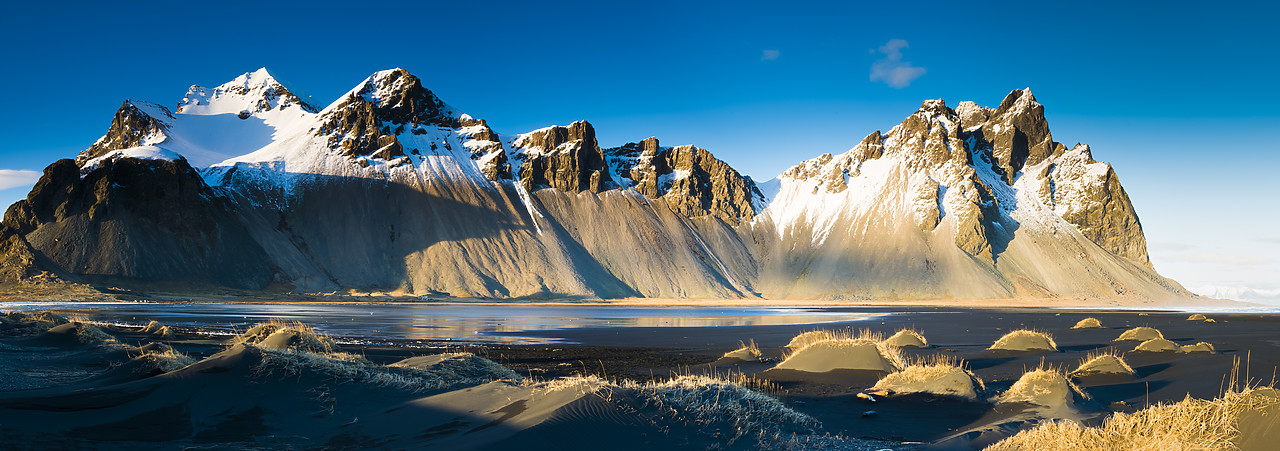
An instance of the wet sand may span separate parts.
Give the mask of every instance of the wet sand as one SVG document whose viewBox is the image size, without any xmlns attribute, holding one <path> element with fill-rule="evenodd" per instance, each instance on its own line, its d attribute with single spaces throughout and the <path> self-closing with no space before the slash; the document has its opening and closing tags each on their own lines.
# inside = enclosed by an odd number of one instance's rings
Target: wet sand
<svg viewBox="0 0 1280 451">
<path fill-rule="evenodd" d="M 1188 321 L 1188 312 L 886 306 L 850 309 L 865 313 L 892 313 L 878 320 L 815 325 L 591 328 L 539 331 L 535 334 L 578 344 L 518 345 L 441 343 L 436 347 L 390 341 L 341 346 L 343 352 L 359 355 L 374 365 L 390 364 L 412 356 L 463 351 L 490 359 L 528 380 L 555 381 L 562 377 L 588 375 L 607 381 L 628 380 L 660 384 L 680 376 L 715 374 L 730 377 L 821 425 L 814 427 L 758 412 L 741 414 L 779 422 L 775 432 L 818 447 L 907 449 L 924 446 L 960 449 L 978 449 L 1035 422 L 1022 408 L 988 401 L 1011 386 L 1027 370 L 1042 365 L 1074 370 L 1089 353 L 1114 347 L 1137 374 L 1075 378 L 1074 382 L 1089 396 L 1077 406 L 1086 422 L 1096 422 L 1113 412 L 1132 412 L 1151 404 L 1220 395 L 1237 358 L 1242 376 L 1271 383 L 1280 363 L 1280 313 L 1207 313 L 1214 322 Z M 721 444 L 728 429 L 706 432 L 687 418 L 658 415 L 652 393 L 633 387 L 611 386 L 584 391 L 611 394 L 609 403 L 576 396 L 536 417 L 537 394 L 518 409 L 509 403 L 485 404 L 490 397 L 520 398 L 523 389 L 489 384 L 406 392 L 301 371 L 274 378 L 235 365 L 207 362 L 228 359 L 226 337 L 213 337 L 183 329 L 163 342 L 203 363 L 204 370 L 126 373 L 131 353 L 89 344 L 54 342 L 48 337 L 0 337 L 0 433 L 7 443 L 22 443 L 36 447 L 86 446 L 127 449 L 145 443 L 174 447 L 199 444 L 234 447 L 402 447 L 437 446 L 453 448 L 593 448 L 608 440 L 617 448 L 728 446 L 747 450 L 762 445 L 753 439 Z M 866 328 L 888 335 L 907 326 L 922 332 L 931 346 L 901 351 L 908 357 L 944 355 L 960 358 L 987 386 L 979 401 L 920 395 L 877 398 L 875 403 L 859 396 L 885 374 L 876 371 L 836 370 L 824 373 L 772 369 L 783 357 L 783 348 L 796 334 L 816 329 Z M 1136 326 L 1151 326 L 1178 345 L 1210 342 L 1216 353 L 1133 353 L 1138 342 L 1113 342 L 1121 333 Z M 1059 352 L 989 351 L 988 347 L 1007 332 L 1024 327 L 1051 333 Z M 758 344 L 765 362 L 722 361 L 720 357 L 749 339 Z M 136 346 L 159 340 L 137 330 L 107 330 L 120 343 Z M 1100 319 L 1102 328 L 1070 329 L 1086 316 Z M 581 430 L 578 436 L 547 442 L 562 430 Z M 321 415 L 317 398 L 338 407 Z M 451 416 L 437 411 L 450 402 L 459 411 Z M 195 393 L 212 389 L 222 395 L 216 400 Z M 303 434 L 315 428 L 331 428 L 330 433 Z M 396 426 L 418 431 L 407 435 L 396 432 Z M 495 421 L 503 427 L 476 428 Z M 252 360 L 252 352 L 234 358 Z M 684 416 L 698 411 L 676 409 Z"/>
</svg>

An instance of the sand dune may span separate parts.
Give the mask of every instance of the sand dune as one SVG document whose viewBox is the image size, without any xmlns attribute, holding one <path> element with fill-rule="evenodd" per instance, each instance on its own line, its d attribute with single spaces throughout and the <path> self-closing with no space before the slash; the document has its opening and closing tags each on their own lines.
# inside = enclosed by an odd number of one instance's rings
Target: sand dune
<svg viewBox="0 0 1280 451">
<path fill-rule="evenodd" d="M 988 350 L 1014 351 L 1058 351 L 1057 346 L 1052 337 L 1048 333 L 1032 330 L 1022 329 L 1009 332 L 996 341 Z"/>
<path fill-rule="evenodd" d="M 1113 341 L 1138 341 L 1140 342 L 1155 339 L 1164 339 L 1163 335 L 1159 330 L 1145 326 L 1133 328 L 1124 332 L 1117 338 Z"/>
</svg>

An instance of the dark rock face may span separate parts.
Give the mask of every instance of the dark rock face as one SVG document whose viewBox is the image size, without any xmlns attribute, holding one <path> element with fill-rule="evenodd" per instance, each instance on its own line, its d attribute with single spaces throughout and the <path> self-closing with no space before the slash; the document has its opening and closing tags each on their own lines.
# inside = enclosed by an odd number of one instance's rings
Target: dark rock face
<svg viewBox="0 0 1280 451">
<path fill-rule="evenodd" d="M 534 152 L 526 152 L 526 158 L 519 170 L 519 181 L 528 191 L 548 187 L 571 193 L 584 191 L 599 192 L 616 187 L 609 174 L 604 155 L 596 140 L 594 128 L 587 121 L 578 121 L 567 127 L 554 126 L 525 135 L 516 145 L 528 149 L 538 149 Z"/>
<path fill-rule="evenodd" d="M 1026 165 L 1034 165 L 1043 161 L 1061 147 L 1052 140 L 1047 122 L 1044 117 L 1044 107 L 1036 102 L 1030 90 L 1015 90 L 1009 93 L 981 128 L 981 138 L 990 143 L 996 166 L 1004 176 L 1006 182 L 1012 182 L 1014 175 Z"/>
<path fill-rule="evenodd" d="M 660 147 L 657 139 L 652 137 L 637 143 L 629 143 L 620 147 L 606 150 L 611 163 L 620 165 L 615 171 L 631 180 L 636 191 L 650 198 L 661 198 L 677 213 L 691 217 L 712 215 L 730 224 L 751 219 L 756 213 L 752 199 L 764 197 L 751 179 L 742 175 L 706 150 L 692 146 Z"/>
<path fill-rule="evenodd" d="M 106 134 L 86 150 L 77 156 L 76 161 L 80 165 L 87 161 L 115 150 L 124 149 L 141 145 L 147 137 L 168 128 L 164 123 L 140 110 L 132 101 L 126 100 L 117 111 Z M 162 112 L 169 114 L 167 109 L 157 106 Z"/>
<path fill-rule="evenodd" d="M 60 160 L 49 166 L 27 199 L 16 203 L 5 213 L 2 236 L 20 238 L 29 244 L 33 258 L 47 260 L 58 273 L 164 282 L 200 283 L 261 290 L 273 277 L 268 257 L 235 218 L 231 205 L 216 195 L 184 160 L 173 161 L 120 158 L 105 161 L 81 178 L 79 166 L 71 160 Z"/>
<path fill-rule="evenodd" d="M 421 127 L 435 126 L 449 128 L 457 128 L 461 125 L 458 118 L 446 109 L 446 105 L 430 91 L 422 86 L 420 80 L 403 69 L 398 69 L 377 74 L 358 91 L 349 96 L 334 110 L 326 114 L 316 132 L 318 136 L 329 136 L 329 146 L 349 157 L 367 156 L 389 160 L 405 155 L 403 147 L 396 136 L 407 131 L 414 132 Z"/>
</svg>

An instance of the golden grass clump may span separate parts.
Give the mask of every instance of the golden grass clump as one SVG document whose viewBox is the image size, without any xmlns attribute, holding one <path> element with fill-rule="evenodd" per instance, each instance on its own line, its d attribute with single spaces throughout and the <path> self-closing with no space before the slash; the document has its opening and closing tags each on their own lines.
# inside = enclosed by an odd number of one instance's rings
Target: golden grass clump
<svg viewBox="0 0 1280 451">
<path fill-rule="evenodd" d="M 1078 368 L 1070 373 L 1069 376 L 1076 377 L 1104 374 L 1126 374 L 1132 376 L 1136 374 L 1134 370 L 1124 361 L 1121 354 L 1116 349 L 1110 349 L 1100 352 L 1090 352 L 1082 361 Z"/>
<path fill-rule="evenodd" d="M 774 368 L 796 370 L 808 372 L 825 372 L 837 369 L 868 370 L 891 372 L 900 370 L 906 365 L 899 348 L 886 344 L 882 334 L 863 329 L 855 334 L 851 331 L 836 332 L 824 331 L 807 332 L 792 340 L 792 344 L 803 343 L 799 348 L 792 348 L 788 344 L 789 352 L 785 353 L 783 361 Z"/>
<path fill-rule="evenodd" d="M 1067 375 L 1059 369 L 1044 366 L 1043 361 L 1040 366 L 1024 373 L 1008 390 L 996 397 L 996 403 L 1006 403 L 1023 402 L 1052 408 L 1065 407 L 1073 405 L 1075 395 L 1088 400 L 1088 395 L 1068 379 Z"/>
<path fill-rule="evenodd" d="M 1180 346 L 1173 342 L 1162 338 L 1155 338 L 1143 342 L 1136 347 L 1134 351 L 1143 352 L 1180 352 Z"/>
<path fill-rule="evenodd" d="M 915 361 L 900 371 L 891 373 L 880 379 L 869 391 L 884 396 L 890 396 L 921 393 L 962 398 L 967 400 L 976 401 L 986 389 L 981 379 L 965 368 L 964 362 L 954 357 L 940 355 Z"/>
<path fill-rule="evenodd" d="M 243 344 L 250 344 L 260 347 L 280 350 L 289 349 L 317 353 L 334 353 L 337 349 L 337 344 L 332 339 L 317 332 L 312 328 L 298 321 L 290 322 L 274 320 L 260 324 L 233 338 L 230 345 Z"/>
<path fill-rule="evenodd" d="M 928 344 L 927 340 L 920 332 L 910 328 L 905 328 L 899 330 L 893 335 L 886 340 L 886 343 L 892 346 L 908 348 L 927 348 Z"/>
<path fill-rule="evenodd" d="M 1204 314 L 1198 313 L 1196 313 L 1191 315 L 1186 319 L 1189 321 L 1205 321 L 1208 319 Z"/>
<path fill-rule="evenodd" d="M 1180 352 L 1185 353 L 1215 353 L 1215 349 L 1212 344 L 1205 342 L 1200 342 L 1193 345 L 1184 345 L 1180 347 Z"/>
<path fill-rule="evenodd" d="M 115 338 L 109 334 L 101 327 L 91 322 L 87 317 L 79 316 L 72 316 L 67 319 L 75 328 L 75 333 L 78 340 L 82 343 L 87 344 L 108 343 L 115 342 Z"/>
<path fill-rule="evenodd" d="M 1071 329 L 1103 328 L 1103 327 L 1100 321 L 1097 318 L 1089 317 L 1081 320 L 1074 325 Z"/>
<path fill-rule="evenodd" d="M 988 350 L 1027 351 L 1034 351 L 1038 350 L 1055 351 L 1059 351 L 1052 336 L 1046 332 L 1027 329 L 1022 329 L 1009 332 L 996 341 Z"/>
<path fill-rule="evenodd" d="M 745 343 L 741 342 L 739 349 L 727 353 L 722 356 L 721 359 L 735 359 L 748 362 L 758 362 L 762 360 L 763 354 L 753 340 Z"/>
<path fill-rule="evenodd" d="M 154 367 L 163 372 L 171 372 L 188 366 L 198 361 L 194 358 L 168 347 L 160 351 L 146 351 L 138 357 L 145 359 Z"/>
<path fill-rule="evenodd" d="M 1162 339 L 1164 338 L 1162 334 L 1159 330 L 1145 326 L 1140 326 L 1128 330 L 1124 332 L 1116 339 L 1113 341 L 1137 341 L 1141 342 L 1154 339 Z"/>
<path fill-rule="evenodd" d="M 986 450 L 1005 451 L 1034 449 L 1039 451 L 1080 450 L 1160 450 L 1168 449 L 1189 450 L 1260 449 L 1275 445 L 1271 443 L 1243 443 L 1242 438 L 1254 428 L 1268 428 L 1274 421 L 1273 416 L 1280 411 L 1280 392 L 1270 388 L 1246 388 L 1242 390 L 1229 389 L 1221 396 L 1210 401 L 1188 397 L 1176 403 L 1155 405 L 1131 414 L 1117 413 L 1111 415 L 1100 427 L 1085 427 L 1071 420 L 1045 422 L 994 444 Z"/>
<path fill-rule="evenodd" d="M 163 338 L 173 338 L 173 331 L 168 327 L 156 321 L 152 320 L 140 330 L 140 332 Z"/>
</svg>

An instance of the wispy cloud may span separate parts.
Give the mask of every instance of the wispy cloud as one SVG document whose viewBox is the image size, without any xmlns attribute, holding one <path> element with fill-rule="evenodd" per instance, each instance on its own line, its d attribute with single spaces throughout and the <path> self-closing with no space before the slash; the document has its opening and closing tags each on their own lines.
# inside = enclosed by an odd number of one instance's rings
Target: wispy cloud
<svg viewBox="0 0 1280 451">
<path fill-rule="evenodd" d="M 872 53 L 879 53 L 884 56 L 872 64 L 870 72 L 870 81 L 881 81 L 894 88 L 900 89 L 909 86 L 911 82 L 925 74 L 926 68 L 914 66 L 911 62 L 903 60 L 902 50 L 909 46 L 908 41 L 901 39 L 892 39 Z"/>
<path fill-rule="evenodd" d="M 2 190 L 29 185 L 33 185 L 38 180 L 41 175 L 40 171 L 26 170 L 0 169 L 0 190 Z"/>
<path fill-rule="evenodd" d="M 780 51 L 775 49 L 766 49 L 762 51 L 761 61 L 773 61 L 778 59 L 780 55 Z"/>
</svg>

